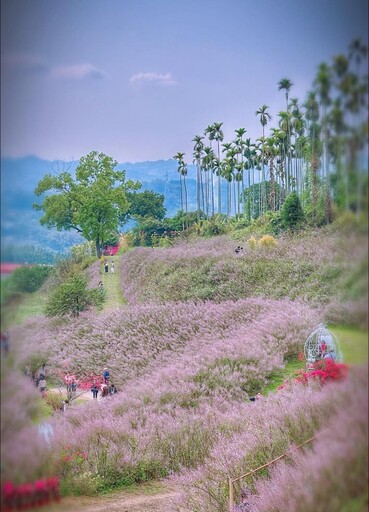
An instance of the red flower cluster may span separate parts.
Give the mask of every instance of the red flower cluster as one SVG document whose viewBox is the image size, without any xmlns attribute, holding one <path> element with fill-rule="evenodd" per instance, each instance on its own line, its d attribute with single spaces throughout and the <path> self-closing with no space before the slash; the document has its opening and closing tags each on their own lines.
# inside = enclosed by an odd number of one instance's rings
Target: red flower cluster
<svg viewBox="0 0 369 512">
<path fill-rule="evenodd" d="M 61 460 L 64 462 L 71 462 L 75 460 L 85 460 L 87 459 L 87 455 L 85 452 L 81 452 L 77 451 L 71 454 L 67 454 L 62 455 Z"/>
<path fill-rule="evenodd" d="M 300 370 L 296 372 L 297 377 L 294 380 L 305 384 L 312 379 L 319 379 L 320 383 L 323 384 L 330 381 L 339 381 L 345 379 L 347 375 L 348 369 L 348 365 L 341 363 L 337 363 L 331 359 L 323 359 L 318 361 L 313 364 L 309 371 Z M 281 385 L 276 389 L 283 389 L 291 382 L 287 380 Z"/>
<path fill-rule="evenodd" d="M 5 482 L 2 487 L 1 498 L 1 511 L 6 512 L 30 509 L 37 506 L 39 507 L 47 504 L 54 500 L 58 501 L 60 500 L 59 489 L 59 482 L 58 477 L 51 477 L 38 480 L 33 483 L 28 483 L 17 485 L 15 485 L 11 482 Z"/>
<path fill-rule="evenodd" d="M 296 380 L 299 382 L 306 383 L 313 378 L 318 378 L 321 383 L 324 384 L 330 381 L 337 381 L 345 379 L 347 375 L 348 367 L 346 364 L 341 363 L 337 363 L 331 359 L 323 359 L 314 363 L 312 369 L 306 372 L 302 371 L 298 372 L 298 376 Z"/>
<path fill-rule="evenodd" d="M 79 380 L 79 385 L 80 389 L 86 390 L 91 388 L 92 386 L 93 385 L 97 385 L 99 387 L 104 381 L 104 379 L 102 375 L 96 375 L 92 373 L 90 375 L 85 377 L 81 377 Z"/>
</svg>

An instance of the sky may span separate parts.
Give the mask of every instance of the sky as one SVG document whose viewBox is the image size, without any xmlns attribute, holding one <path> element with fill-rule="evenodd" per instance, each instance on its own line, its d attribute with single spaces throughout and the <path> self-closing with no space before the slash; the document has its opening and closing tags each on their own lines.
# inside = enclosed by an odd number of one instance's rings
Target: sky
<svg viewBox="0 0 369 512">
<path fill-rule="evenodd" d="M 192 161 L 192 138 L 214 122 L 222 122 L 226 141 L 233 141 L 236 128 L 247 128 L 246 136 L 255 139 L 261 136 L 261 125 L 254 112 L 266 103 L 273 118 L 270 126 L 276 126 L 278 112 L 285 108 L 284 91 L 278 91 L 278 80 L 287 77 L 294 83 L 289 95 L 303 101 L 312 84 L 318 65 L 340 53 L 346 53 L 350 42 L 359 37 L 368 44 L 368 5 L 366 0 L 1 0 L 1 157 L 16 157 L 33 155 L 46 159 L 76 160 L 93 150 L 101 151 L 120 162 L 137 162 L 172 158 L 178 152 L 184 152 L 187 163 Z"/>
</svg>

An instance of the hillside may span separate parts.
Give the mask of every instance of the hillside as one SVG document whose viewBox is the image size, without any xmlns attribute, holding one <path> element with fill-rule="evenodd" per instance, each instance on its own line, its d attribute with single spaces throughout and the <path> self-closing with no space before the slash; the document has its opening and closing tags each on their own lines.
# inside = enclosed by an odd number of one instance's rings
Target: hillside
<svg viewBox="0 0 369 512">
<path fill-rule="evenodd" d="M 287 449 L 329 429 L 333 432 L 338 417 L 342 425 L 341 452 L 351 449 L 358 462 L 354 467 L 332 447 L 334 464 L 342 466 L 341 477 L 352 473 L 352 484 L 340 490 L 341 502 L 365 498 L 365 455 L 365 442 L 359 432 L 367 430 L 364 402 L 368 371 L 351 367 L 348 380 L 323 387 L 294 385 L 268 395 L 269 385 L 290 365 L 296 365 L 306 337 L 318 323 L 326 320 L 357 325 L 365 320 L 367 240 L 365 235 L 332 227 L 283 237 L 268 248 L 249 246 L 247 237 L 239 233 L 236 241 L 226 237 L 187 241 L 167 249 L 137 248 L 115 259 L 119 269 L 117 275 L 101 276 L 102 266 L 96 261 L 87 271 L 93 287 L 102 276 L 109 296 L 104 311 L 87 311 L 78 318 L 52 319 L 37 315 L 10 329 L 13 357 L 18 372 L 33 358 L 46 361 L 51 381 L 63 369 L 79 374 L 100 373 L 106 365 L 119 391 L 114 397 L 71 406 L 64 415 L 56 414 L 48 419 L 53 431 L 51 450 L 45 455 L 42 439 L 34 438 L 26 451 L 11 449 L 33 430 L 24 420 L 25 414 L 34 415 L 31 405 L 37 401 L 35 392 L 20 374 L 12 394 L 13 419 L 6 426 L 2 440 L 8 479 L 20 479 L 19 469 L 29 460 L 23 479 L 46 473 L 57 467 L 64 493 L 91 495 L 110 489 L 165 477 L 177 489 L 166 511 L 227 511 L 228 475 L 235 477 L 282 454 Z M 315 464 L 317 478 L 329 478 L 334 488 L 334 470 L 327 457 L 314 462 L 312 451 L 295 464 Z M 264 486 L 265 472 L 255 482 L 267 511 L 269 487 Z M 5 398 L 13 380 L 6 367 L 1 384 Z M 286 481 L 281 479 L 278 498 L 282 503 L 288 491 Z M 348 431 L 358 440 L 359 449 L 347 444 Z M 326 509 L 335 511 L 327 495 L 320 495 Z M 120 305 L 116 298 L 117 286 L 127 303 Z M 248 400 L 260 391 L 264 397 L 255 403 Z M 233 248 L 241 242 L 244 254 L 236 255 Z M 294 465 L 287 467 L 292 479 L 297 478 Z M 356 409 L 352 395 L 363 405 Z M 350 402 L 350 418 L 343 413 Z M 330 437 L 323 442 L 330 447 Z M 240 488 L 235 495 L 240 499 Z"/>
<path fill-rule="evenodd" d="M 287 298 L 305 300 L 314 306 L 333 310 L 335 306 L 343 313 L 343 303 L 348 307 L 355 301 L 357 316 L 353 323 L 360 322 L 360 315 L 364 315 L 361 321 L 365 326 L 366 300 L 368 296 L 367 269 L 367 236 L 354 231 L 343 233 L 335 226 L 318 230 L 301 232 L 296 235 L 285 235 L 271 242 L 276 245 L 266 246 L 254 245 L 254 239 L 247 235 L 237 234 L 237 241 L 225 236 L 179 243 L 171 248 L 165 249 L 138 248 L 124 256 L 122 263 L 122 290 L 130 303 L 159 303 L 206 300 L 217 302 L 255 297 L 278 300 Z M 241 243 L 243 247 L 242 254 L 236 255 L 233 249 Z"/>
</svg>

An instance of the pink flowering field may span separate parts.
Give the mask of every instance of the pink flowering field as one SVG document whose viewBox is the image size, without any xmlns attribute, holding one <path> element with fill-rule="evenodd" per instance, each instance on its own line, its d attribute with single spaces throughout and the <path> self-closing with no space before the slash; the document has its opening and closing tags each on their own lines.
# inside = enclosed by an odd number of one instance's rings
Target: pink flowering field
<svg viewBox="0 0 369 512">
<path fill-rule="evenodd" d="M 301 511 L 317 510 L 314 496 L 321 496 L 322 510 L 330 510 L 329 499 L 338 480 L 350 471 L 354 475 L 342 491 L 343 500 L 350 500 L 357 492 L 362 497 L 365 457 L 358 456 L 365 447 L 364 435 L 366 431 L 364 399 L 367 394 L 367 368 L 350 370 L 346 381 L 321 386 L 318 382 L 293 383 L 254 402 L 248 399 L 263 391 L 276 371 L 298 356 L 308 335 L 321 322 L 347 311 L 347 318 L 365 317 L 365 311 L 353 307 L 361 303 L 357 282 L 345 298 L 343 283 L 347 283 L 352 269 L 344 257 L 345 246 L 336 235 L 319 234 L 314 243 L 314 237 L 301 237 L 298 243 L 286 238 L 271 250 L 245 248 L 243 260 L 233 254 L 234 243 L 223 236 L 198 243 L 186 243 L 167 249 L 135 249 L 120 259 L 121 286 L 128 304 L 117 308 L 84 312 L 78 318 L 52 319 L 36 315 L 11 329 L 12 355 L 2 365 L 2 480 L 20 484 L 51 476 L 59 476 L 62 493 L 92 494 L 119 486 L 165 477 L 171 479 L 181 492 L 168 511 L 201 512 L 222 512 L 228 510 L 228 476 L 235 477 L 269 461 L 316 434 L 323 433 L 311 447 L 234 488 L 238 510 L 267 511 L 297 510 L 286 506 L 289 496 L 302 505 Z M 40 418 L 40 398 L 35 388 L 22 373 L 27 361 L 36 356 L 46 361 L 49 381 L 67 370 L 80 377 L 101 373 L 106 365 L 119 392 L 114 397 L 74 405 L 45 419 Z M 90 284 L 95 287 L 101 274 L 98 261 L 88 268 Z M 354 247 L 351 258 L 359 263 L 365 251 Z M 39 435 L 39 421 L 49 426 L 51 435 Z M 319 486 L 323 477 L 328 479 L 326 492 Z M 349 440 L 349 431 L 357 440 L 357 446 Z M 333 294 L 333 284 L 338 285 L 339 293 Z M 341 470 L 335 475 L 333 470 L 338 464 Z M 292 495 L 289 481 L 295 482 Z"/>
<path fill-rule="evenodd" d="M 145 303 L 158 303 L 211 300 L 216 302 L 251 297 L 276 299 L 289 298 L 293 300 L 300 298 L 319 308 L 325 308 L 329 320 L 347 322 L 366 326 L 368 321 L 367 310 L 368 286 L 367 274 L 368 246 L 367 237 L 353 233 L 348 235 L 332 229 L 321 230 L 311 233 L 303 233 L 293 237 L 288 236 L 278 239 L 275 246 L 270 248 L 250 245 L 248 239 L 242 241 L 243 256 L 235 256 L 234 249 L 238 243 L 225 236 L 214 237 L 208 240 L 181 242 L 168 249 L 138 248 L 124 256 L 121 262 L 121 282 L 122 292 L 130 304 Z"/>
</svg>

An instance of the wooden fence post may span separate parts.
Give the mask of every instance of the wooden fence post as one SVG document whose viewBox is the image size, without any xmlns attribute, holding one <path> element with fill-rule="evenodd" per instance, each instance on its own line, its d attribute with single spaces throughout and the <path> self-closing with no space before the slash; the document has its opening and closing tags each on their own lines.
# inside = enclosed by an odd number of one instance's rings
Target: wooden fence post
<svg viewBox="0 0 369 512">
<path fill-rule="evenodd" d="M 234 499 L 233 492 L 233 483 L 231 478 L 229 476 L 228 482 L 229 480 L 229 512 L 233 512 Z"/>
</svg>

